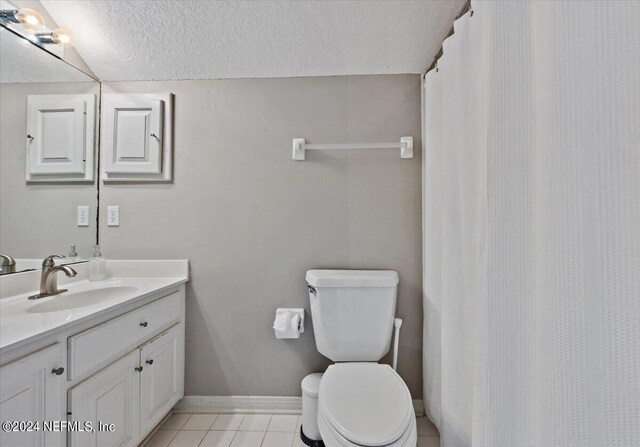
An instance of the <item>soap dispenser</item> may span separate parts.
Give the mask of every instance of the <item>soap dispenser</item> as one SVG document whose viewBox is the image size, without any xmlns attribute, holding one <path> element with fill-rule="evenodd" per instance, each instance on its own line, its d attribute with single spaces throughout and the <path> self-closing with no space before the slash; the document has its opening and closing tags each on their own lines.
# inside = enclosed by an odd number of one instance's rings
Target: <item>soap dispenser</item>
<svg viewBox="0 0 640 447">
<path fill-rule="evenodd" d="M 93 256 L 89 261 L 89 281 L 97 281 L 102 280 L 106 278 L 105 261 L 101 254 L 100 250 L 99 245 L 95 245 L 95 250 Z"/>
<path fill-rule="evenodd" d="M 76 251 L 76 247 L 75 244 L 70 244 L 72 245 L 67 246 L 69 250 L 66 262 L 71 263 L 73 263 L 77 261 L 78 255 Z"/>
</svg>

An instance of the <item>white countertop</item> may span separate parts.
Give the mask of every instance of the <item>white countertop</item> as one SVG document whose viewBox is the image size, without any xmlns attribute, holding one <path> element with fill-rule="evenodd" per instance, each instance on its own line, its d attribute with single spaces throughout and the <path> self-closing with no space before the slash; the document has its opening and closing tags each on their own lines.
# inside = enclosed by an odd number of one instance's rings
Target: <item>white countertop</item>
<svg viewBox="0 0 640 447">
<path fill-rule="evenodd" d="M 111 261 L 112 272 L 117 273 L 127 272 L 127 276 L 113 276 L 102 281 L 87 281 L 84 267 L 78 268 L 78 280 L 63 283 L 61 274 L 59 288 L 67 288 L 68 292 L 59 295 L 28 301 L 29 296 L 33 294 L 34 290 L 25 291 L 11 296 L 2 296 L 0 303 L 0 354 L 9 350 L 26 344 L 34 340 L 112 311 L 129 306 L 153 294 L 168 290 L 188 281 L 186 261 L 175 261 L 185 263 L 185 267 L 171 271 L 172 269 L 160 269 L 161 276 L 153 277 L 147 264 L 134 264 L 141 261 L 121 261 L 127 265 L 117 265 L 117 261 Z M 118 293 L 113 293 L 97 301 L 68 308 L 55 309 L 56 300 L 71 299 L 73 294 L 82 292 L 110 288 L 117 288 Z M 128 274 L 142 273 L 145 277 L 133 277 Z M 54 310 L 40 311 L 38 310 L 52 306 Z M 120 268 L 132 266 L 144 266 L 144 268 Z M 10 290 L 16 290 L 13 285 Z M 11 287 L 4 287 L 5 291 Z M 176 276 L 164 276 L 170 274 Z"/>
</svg>

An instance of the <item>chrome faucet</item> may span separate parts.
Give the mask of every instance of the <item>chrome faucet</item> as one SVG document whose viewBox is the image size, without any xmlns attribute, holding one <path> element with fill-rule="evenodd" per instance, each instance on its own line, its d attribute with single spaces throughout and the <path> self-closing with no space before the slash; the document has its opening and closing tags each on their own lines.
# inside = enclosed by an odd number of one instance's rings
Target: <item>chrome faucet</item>
<svg viewBox="0 0 640 447">
<path fill-rule="evenodd" d="M 5 273 L 14 273 L 16 270 L 16 263 L 15 259 L 8 255 L 0 254 L 0 260 L 1 258 L 0 267 L 0 273 L 4 274 Z"/>
<path fill-rule="evenodd" d="M 67 277 L 75 277 L 77 273 L 73 268 L 65 265 L 55 266 L 54 258 L 61 258 L 64 256 L 56 255 L 52 255 L 45 258 L 42 264 L 42 271 L 40 285 L 40 293 L 29 297 L 30 300 L 57 295 L 63 292 L 67 291 L 67 289 L 57 289 L 57 272 L 61 271 L 65 273 Z"/>
</svg>

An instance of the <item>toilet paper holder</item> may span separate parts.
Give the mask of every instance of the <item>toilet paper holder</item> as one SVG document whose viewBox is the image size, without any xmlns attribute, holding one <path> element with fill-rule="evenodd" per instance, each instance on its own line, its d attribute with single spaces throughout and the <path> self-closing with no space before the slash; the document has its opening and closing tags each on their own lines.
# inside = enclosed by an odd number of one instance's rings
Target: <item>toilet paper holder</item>
<svg viewBox="0 0 640 447">
<path fill-rule="evenodd" d="M 281 339 L 296 339 L 300 337 L 300 334 L 304 332 L 304 309 L 300 308 L 277 308 L 273 327 L 276 338 Z"/>
</svg>

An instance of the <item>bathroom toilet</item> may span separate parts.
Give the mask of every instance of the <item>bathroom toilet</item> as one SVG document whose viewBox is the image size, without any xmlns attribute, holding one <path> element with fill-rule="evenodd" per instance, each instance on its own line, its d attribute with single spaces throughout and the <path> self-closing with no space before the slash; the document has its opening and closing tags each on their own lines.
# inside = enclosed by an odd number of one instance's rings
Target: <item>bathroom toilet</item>
<svg viewBox="0 0 640 447">
<path fill-rule="evenodd" d="M 303 421 L 301 436 L 305 444 L 313 446 L 324 445 L 328 447 L 393 446 L 415 446 L 417 441 L 415 414 L 410 393 L 404 381 L 389 365 L 377 363 L 389 350 L 393 329 L 398 279 L 396 271 L 330 270 L 308 270 L 306 277 L 308 284 L 315 339 L 318 351 L 336 363 L 328 367 L 324 375 L 315 374 L 306 378 L 303 384 Z"/>
</svg>

